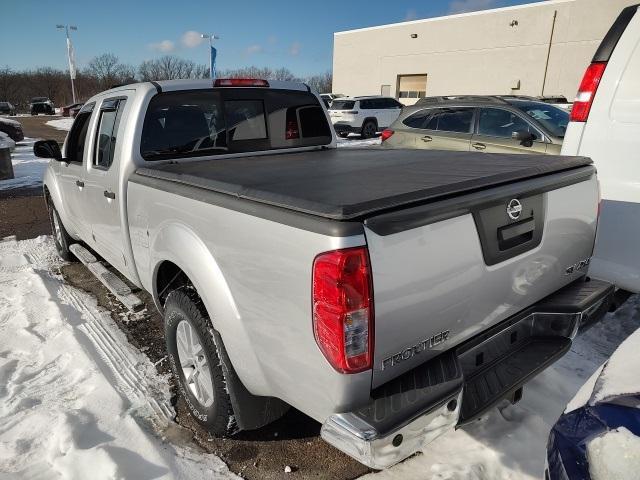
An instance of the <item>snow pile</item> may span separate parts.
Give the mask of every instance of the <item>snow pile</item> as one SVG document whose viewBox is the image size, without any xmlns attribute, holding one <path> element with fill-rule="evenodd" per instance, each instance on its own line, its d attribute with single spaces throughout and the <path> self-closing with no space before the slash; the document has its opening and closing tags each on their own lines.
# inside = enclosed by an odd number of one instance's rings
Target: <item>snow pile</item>
<svg viewBox="0 0 640 480">
<path fill-rule="evenodd" d="M 14 179 L 6 180 L 0 180 L 0 190 L 8 190 L 12 189 L 37 186 L 42 185 L 44 172 L 48 164 L 49 160 L 36 157 L 33 153 L 33 149 L 34 139 L 26 138 L 23 141 L 17 144 L 15 149 L 11 154 L 12 161 L 14 172 Z"/>
<path fill-rule="evenodd" d="M 66 117 L 64 118 L 56 119 L 47 121 L 46 124 L 56 129 L 65 131 L 69 131 L 75 119 L 70 117 Z"/>
<path fill-rule="evenodd" d="M 377 146 L 381 145 L 381 137 L 376 137 L 368 139 L 361 139 L 357 137 L 351 137 L 347 138 L 337 137 L 337 148 L 348 147 L 352 147 L 359 148 L 366 147 Z"/>
<path fill-rule="evenodd" d="M 13 240 L 0 242 L 0 412 L 0 471 L 14 478 L 81 479 L 148 478 L 235 478 L 217 457 L 164 443 L 157 434 L 169 426 L 173 415 L 166 379 L 159 377 L 147 358 L 127 343 L 125 336 L 112 321 L 108 313 L 98 308 L 93 298 L 64 284 L 52 271 L 59 262 L 51 240 L 47 236 L 19 242 Z"/>
<path fill-rule="evenodd" d="M 600 377 L 597 381 L 591 403 L 605 402 L 613 397 L 640 393 L 640 330 L 638 330 L 623 343 L 614 353 L 606 364 Z"/>
<path fill-rule="evenodd" d="M 625 480 L 637 478 L 640 471 L 640 438 L 634 435 L 623 426 L 618 429 L 611 431 L 590 441 L 587 445 L 587 456 L 591 478 L 593 480 Z"/>
</svg>

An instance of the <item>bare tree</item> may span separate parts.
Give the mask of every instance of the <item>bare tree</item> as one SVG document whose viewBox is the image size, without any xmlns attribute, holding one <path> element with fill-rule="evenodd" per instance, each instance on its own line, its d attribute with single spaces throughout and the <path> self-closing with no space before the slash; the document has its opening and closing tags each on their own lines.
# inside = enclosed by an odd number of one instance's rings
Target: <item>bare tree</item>
<svg viewBox="0 0 640 480">
<path fill-rule="evenodd" d="M 208 68 L 202 65 L 198 65 L 194 62 L 189 60 L 185 60 L 173 55 L 166 55 L 156 59 L 144 61 L 138 68 L 138 75 L 142 81 L 179 79 L 202 78 L 207 77 Z"/>
<path fill-rule="evenodd" d="M 118 84 L 130 83 L 135 81 L 135 73 L 133 68 L 127 65 L 120 63 L 118 57 L 111 53 L 106 53 L 93 58 L 89 63 L 86 74 L 95 78 L 98 84 L 99 90 L 104 90 Z"/>
<path fill-rule="evenodd" d="M 327 93 L 332 91 L 332 71 L 327 71 L 327 72 L 320 74 L 310 76 L 305 79 L 305 83 L 307 83 L 310 87 L 315 88 L 318 92 L 323 93 Z"/>
<path fill-rule="evenodd" d="M 20 82 L 19 73 L 14 72 L 10 67 L 6 66 L 0 69 L 0 101 L 9 101 L 14 103 L 18 103 L 18 98 L 20 94 L 22 82 Z"/>
</svg>

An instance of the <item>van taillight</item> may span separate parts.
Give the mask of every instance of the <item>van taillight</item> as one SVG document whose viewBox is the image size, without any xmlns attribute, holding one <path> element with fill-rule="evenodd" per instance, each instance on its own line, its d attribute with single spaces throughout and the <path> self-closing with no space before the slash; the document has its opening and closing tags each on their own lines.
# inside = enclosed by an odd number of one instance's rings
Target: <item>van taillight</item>
<svg viewBox="0 0 640 480">
<path fill-rule="evenodd" d="M 606 67 L 606 62 L 593 62 L 587 69 L 582 80 L 571 111 L 570 121 L 578 122 L 586 122 L 598 87 Z"/>
<path fill-rule="evenodd" d="M 314 335 L 319 348 L 334 369 L 342 373 L 356 373 L 372 368 L 373 352 L 373 299 L 371 275 L 367 247 L 358 247 L 327 252 L 317 256 L 313 265 L 312 305 Z"/>
</svg>

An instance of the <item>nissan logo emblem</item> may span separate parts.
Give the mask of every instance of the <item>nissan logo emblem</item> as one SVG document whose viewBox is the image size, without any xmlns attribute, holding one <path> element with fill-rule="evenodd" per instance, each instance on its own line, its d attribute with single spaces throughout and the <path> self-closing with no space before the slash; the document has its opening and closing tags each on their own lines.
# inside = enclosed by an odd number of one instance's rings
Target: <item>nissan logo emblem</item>
<svg viewBox="0 0 640 480">
<path fill-rule="evenodd" d="M 513 199 L 509 201 L 507 206 L 506 211 L 509 217 L 513 220 L 517 220 L 520 216 L 523 208 L 522 205 L 518 199 Z"/>
</svg>

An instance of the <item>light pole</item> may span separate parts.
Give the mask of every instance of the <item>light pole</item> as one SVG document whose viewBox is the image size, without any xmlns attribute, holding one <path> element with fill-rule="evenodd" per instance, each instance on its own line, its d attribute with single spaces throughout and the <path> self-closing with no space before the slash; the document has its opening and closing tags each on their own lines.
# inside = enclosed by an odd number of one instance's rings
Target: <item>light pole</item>
<svg viewBox="0 0 640 480">
<path fill-rule="evenodd" d="M 214 74 L 214 69 L 212 53 L 213 45 L 213 40 L 217 40 L 221 38 L 220 37 L 214 34 L 201 34 L 201 38 L 205 39 L 209 39 L 209 47 L 210 45 L 209 52 L 210 73 L 210 77 L 212 80 L 215 75 Z"/>
<path fill-rule="evenodd" d="M 64 29 L 66 34 L 69 68 L 71 83 L 73 103 L 76 104 L 76 95 L 74 83 L 74 80 L 76 76 L 75 62 L 74 58 L 73 49 L 69 35 L 69 30 L 77 31 L 77 27 L 72 25 L 63 25 L 59 24 L 55 26 L 58 29 Z"/>
</svg>

